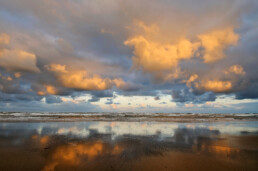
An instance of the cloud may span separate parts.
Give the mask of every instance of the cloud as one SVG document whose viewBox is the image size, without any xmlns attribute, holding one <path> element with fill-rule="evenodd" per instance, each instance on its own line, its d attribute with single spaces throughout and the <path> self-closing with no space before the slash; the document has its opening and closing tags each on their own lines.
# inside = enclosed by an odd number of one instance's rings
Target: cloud
<svg viewBox="0 0 258 171">
<path fill-rule="evenodd" d="M 190 108 L 194 107 L 194 104 L 190 103 L 191 104 L 185 104 L 185 107 Z"/>
<path fill-rule="evenodd" d="M 161 97 L 158 96 L 154 97 L 154 100 L 160 100 L 160 98 Z"/>
<path fill-rule="evenodd" d="M 199 35 L 198 38 L 200 39 L 202 46 L 205 50 L 204 51 L 204 57 L 203 55 L 204 61 L 205 63 L 209 63 L 214 62 L 221 59 L 225 57 L 225 55 L 223 51 L 225 50 L 225 48 L 231 45 L 237 45 L 237 44 L 239 37 L 234 31 L 233 28 L 224 28 L 226 29 L 219 30 L 215 30 L 208 33 Z"/>
<path fill-rule="evenodd" d="M 209 63 L 214 62 L 221 59 L 225 57 L 223 50 L 230 45 L 237 45 L 237 44 L 239 37 L 233 30 L 233 28 L 225 28 L 227 29 L 220 30 L 216 30 L 206 34 L 199 35 L 198 37 L 201 41 L 202 45 L 204 48 L 204 57 L 203 55 L 204 61 L 205 63 Z"/>
<path fill-rule="evenodd" d="M 193 74 L 187 79 L 189 80 L 184 80 L 181 82 L 185 83 L 188 87 L 193 89 L 197 94 L 199 93 L 203 93 L 209 91 L 211 91 L 215 93 L 224 93 L 229 94 L 227 93 L 237 92 L 244 88 L 247 80 L 244 77 L 246 73 L 241 65 L 233 65 L 223 70 L 217 69 L 214 70 L 206 73 L 199 73 L 202 75 Z"/>
<path fill-rule="evenodd" d="M 20 71 L 35 72 L 39 72 L 39 70 L 36 65 L 36 58 L 35 54 L 30 53 L 22 50 L 9 50 L 5 49 L 0 51 L 0 66 L 12 71 Z"/>
<path fill-rule="evenodd" d="M 258 93 L 256 89 L 258 82 L 257 53 L 258 39 L 256 26 L 258 3 L 252 0 L 240 1 L 233 1 L 197 0 L 194 4 L 189 0 L 183 2 L 175 0 L 167 1 L 146 0 L 138 1 L 134 0 L 90 1 L 65 1 L 61 3 L 57 1 L 6 0 L 0 2 L 0 90 L 2 94 L 1 101 L 13 107 L 11 103 L 20 104 L 20 108 L 24 109 L 21 104 L 34 110 L 32 103 L 41 108 L 40 102 L 44 106 L 56 110 L 64 103 L 72 109 L 77 110 L 76 106 L 82 105 L 80 109 L 86 110 L 101 109 L 88 102 L 70 99 L 87 96 L 92 98 L 85 101 L 94 102 L 99 101 L 98 105 L 103 102 L 100 98 L 114 98 L 113 93 L 119 96 L 127 96 L 131 98 L 138 96 L 148 96 L 153 98 L 165 94 L 171 95 L 171 90 L 179 92 L 174 92 L 174 103 L 201 103 L 222 94 L 233 95 L 238 99 L 258 98 Z M 45 103 L 44 98 L 49 96 L 54 96 L 69 100 L 58 105 Z M 134 103 L 131 103 L 131 108 L 136 107 Z"/>
<path fill-rule="evenodd" d="M 61 103 L 62 101 L 60 97 L 56 96 L 46 96 L 46 103 L 52 104 L 55 103 Z"/>
<path fill-rule="evenodd" d="M 10 39 L 9 35 L 5 34 L 6 33 L 1 33 L 0 36 L 0 45 L 4 45 L 9 44 L 10 40 Z"/>
<path fill-rule="evenodd" d="M 44 85 L 44 87 L 43 85 L 44 89 L 37 92 L 37 94 L 42 96 L 48 94 L 55 95 L 59 94 L 58 91 L 54 86 L 50 85 Z"/>
<path fill-rule="evenodd" d="M 56 74 L 57 79 L 59 80 L 62 85 L 68 88 L 71 88 L 81 90 L 103 90 L 110 89 L 114 86 L 117 86 L 118 88 L 122 88 L 126 86 L 126 83 L 122 80 L 118 78 L 112 79 L 107 78 L 103 78 L 100 76 L 96 74 L 92 74 L 85 70 L 75 70 L 67 69 L 66 65 L 54 64 L 52 64 L 47 66 L 48 70 Z"/>
<path fill-rule="evenodd" d="M 106 90 L 102 91 L 92 91 L 91 94 L 92 95 L 91 99 L 88 100 L 88 102 L 96 102 L 100 100 L 100 98 L 109 97 L 114 97 L 113 92 L 112 90 Z"/>
<path fill-rule="evenodd" d="M 91 91 L 91 95 L 95 97 L 113 97 L 114 95 L 113 96 L 113 91 L 111 90 L 105 90 L 103 91 Z"/>
<path fill-rule="evenodd" d="M 13 49 L 1 48 L 0 46 L 0 67 L 2 67 L 6 69 L 6 70 L 15 71 L 20 71 L 35 72 L 39 72 L 39 70 L 37 66 L 36 65 L 36 58 L 35 54 L 23 50 L 17 49 Z M 0 34 L 0 45 L 3 44 L 9 45 L 10 38 L 9 35 L 5 34 Z"/>
<path fill-rule="evenodd" d="M 210 91 L 218 93 L 222 93 L 229 92 L 232 88 L 232 83 L 229 81 L 212 80 L 207 80 L 209 81 L 204 81 L 199 84 L 197 82 L 196 87 L 196 88 L 200 89 L 204 89 L 206 91 Z"/>
<path fill-rule="evenodd" d="M 133 47 L 133 52 L 134 56 L 132 58 L 133 64 L 133 68 L 140 69 L 147 73 L 151 73 L 156 80 L 167 81 L 175 80 L 184 78 L 186 73 L 191 72 L 188 68 L 182 68 L 180 64 L 185 61 L 192 60 L 196 60 L 199 58 L 205 59 L 203 61 L 203 65 L 209 64 L 214 62 L 220 60 L 225 57 L 224 51 L 232 45 L 236 46 L 239 38 L 239 35 L 235 33 L 233 28 L 229 27 L 224 28 L 220 28 L 197 35 L 193 35 L 192 40 L 188 38 L 184 35 L 173 43 L 163 43 L 169 40 L 164 40 L 164 38 L 160 38 L 164 33 L 156 26 L 148 26 L 151 28 L 148 28 L 142 21 L 140 26 L 141 26 L 145 32 L 140 35 L 133 36 L 123 43 L 126 45 Z M 236 69 L 240 70 L 242 69 L 236 66 L 230 69 Z"/>
<path fill-rule="evenodd" d="M 240 75 L 245 75 L 246 74 L 242 66 L 240 65 L 231 65 L 233 66 L 229 66 L 231 67 L 224 72 L 227 74 L 232 73 Z"/>
<path fill-rule="evenodd" d="M 125 45 L 134 47 L 134 55 L 132 59 L 135 68 L 143 69 L 143 71 L 154 73 L 154 75 L 156 71 L 157 73 L 167 71 L 172 71 L 176 69 L 180 60 L 192 58 L 194 54 L 194 51 L 198 48 L 198 44 L 192 43 L 189 40 L 185 39 L 180 40 L 177 44 L 166 44 L 153 41 L 146 38 L 142 36 L 138 36 L 136 37 L 131 38 L 124 42 Z"/>
<path fill-rule="evenodd" d="M 87 101 L 90 102 L 97 102 L 101 99 L 98 97 L 93 96 L 92 98 Z"/>
<path fill-rule="evenodd" d="M 244 89 L 240 91 L 236 92 L 236 99 L 254 99 L 258 98 L 258 90 L 257 88 L 258 84 L 258 80 L 257 82 L 250 84 L 251 83 L 246 83 L 249 85 L 245 87 L 249 87 L 246 89 Z"/>
<path fill-rule="evenodd" d="M 215 101 L 216 97 L 213 92 L 209 92 L 199 95 L 197 95 L 188 88 L 183 88 L 185 89 L 173 90 L 172 91 L 172 95 L 173 101 L 183 103 L 187 102 L 198 103 L 203 103 L 207 101 Z"/>
<path fill-rule="evenodd" d="M 104 103 L 106 104 L 113 104 L 113 100 L 111 98 L 106 100 L 108 101 L 106 102 Z"/>
<path fill-rule="evenodd" d="M 111 104 L 111 108 L 113 109 L 117 109 L 119 107 L 117 105 L 119 104 Z"/>
<path fill-rule="evenodd" d="M 42 100 L 43 98 L 42 96 L 38 96 L 30 92 L 28 92 L 24 94 L 16 94 L 4 93 L 0 92 L 0 101 L 3 102 L 12 103 L 25 102 L 38 101 Z"/>
<path fill-rule="evenodd" d="M 216 79 L 215 80 L 211 80 L 208 78 L 201 78 L 196 74 L 192 75 L 190 77 L 186 82 L 186 85 L 189 87 L 194 89 L 195 91 L 196 89 L 202 92 L 208 92 L 210 91 L 216 93 L 227 93 L 232 91 L 233 90 L 233 86 L 231 81 L 224 81 Z"/>
</svg>

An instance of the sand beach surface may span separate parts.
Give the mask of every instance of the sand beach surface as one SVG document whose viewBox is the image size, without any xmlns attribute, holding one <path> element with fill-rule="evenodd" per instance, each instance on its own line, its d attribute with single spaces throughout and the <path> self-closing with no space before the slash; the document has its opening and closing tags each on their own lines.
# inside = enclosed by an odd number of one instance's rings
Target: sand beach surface
<svg viewBox="0 0 258 171">
<path fill-rule="evenodd" d="M 59 170 L 258 170 L 258 120 L 256 114 L 222 114 L 218 115 L 200 114 L 131 114 L 120 113 L 116 118 L 115 114 L 109 114 L 101 113 L 97 114 L 81 113 L 73 115 L 72 114 L 28 113 L 0 113 L 0 170 L 40 170 L 44 171 Z"/>
</svg>

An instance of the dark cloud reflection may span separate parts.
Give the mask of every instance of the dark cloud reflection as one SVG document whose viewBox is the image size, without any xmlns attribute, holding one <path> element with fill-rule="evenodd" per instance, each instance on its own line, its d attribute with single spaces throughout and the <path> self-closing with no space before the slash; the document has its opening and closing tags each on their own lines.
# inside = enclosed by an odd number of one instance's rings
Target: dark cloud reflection
<svg viewBox="0 0 258 171">
<path fill-rule="evenodd" d="M 147 170 L 150 160 L 154 168 L 163 170 L 168 169 L 187 169 L 188 166 L 179 164 L 181 159 L 191 165 L 195 169 L 204 170 L 207 165 L 199 165 L 200 161 L 208 159 L 208 163 L 213 164 L 214 169 L 228 168 L 232 170 L 236 168 L 241 168 L 254 169 L 257 156 L 257 126 L 251 122 L 245 122 L 238 124 L 223 123 L 211 124 L 207 123 L 203 124 L 165 123 L 152 123 L 148 122 L 144 123 L 124 122 L 88 122 L 58 123 L 55 122 L 51 123 L 0 123 L 0 152 L 1 156 L 5 156 L 5 162 L 0 162 L 0 166 L 1 170 L 6 170 L 8 162 L 13 164 L 12 168 L 19 168 L 19 170 L 31 169 L 50 170 L 101 170 L 105 169 L 110 170 Z M 179 161 L 174 164 L 166 162 L 166 160 Z M 247 131 L 248 135 L 241 136 L 243 131 Z M 241 165 L 234 163 L 241 160 Z M 247 161 L 250 164 L 246 165 Z"/>
</svg>

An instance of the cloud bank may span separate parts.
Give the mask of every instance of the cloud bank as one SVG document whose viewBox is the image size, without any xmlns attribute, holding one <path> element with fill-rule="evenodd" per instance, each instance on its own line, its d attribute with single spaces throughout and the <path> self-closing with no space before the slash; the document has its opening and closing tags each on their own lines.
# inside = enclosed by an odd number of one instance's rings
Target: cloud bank
<svg viewBox="0 0 258 171">
<path fill-rule="evenodd" d="M 50 1 L 40 0 L 36 1 L 28 0 L 2 0 L 0 4 L 0 104 L 4 109 L 11 110 L 13 105 L 35 103 L 42 105 L 46 108 L 67 103 L 74 105 L 80 103 L 85 104 L 89 110 L 101 108 L 106 105 L 110 105 L 110 109 L 118 109 L 128 97 L 134 100 L 151 97 L 150 104 L 164 105 L 170 102 L 179 105 L 183 103 L 202 104 L 215 101 L 221 96 L 235 97 L 233 99 L 257 99 L 258 71 L 257 67 L 258 61 L 258 33 L 257 28 L 258 2 L 250 0 L 232 0 L 220 1 L 210 0 L 206 1 L 198 0 L 194 3 L 189 0 L 180 1 L 130 0 L 106 0 L 72 1 L 66 0 L 61 3 L 57 0 Z M 133 105 L 127 101 L 127 107 L 133 109 L 141 104 L 137 102 Z M 169 101 L 161 102 L 163 96 L 170 96 Z"/>
</svg>

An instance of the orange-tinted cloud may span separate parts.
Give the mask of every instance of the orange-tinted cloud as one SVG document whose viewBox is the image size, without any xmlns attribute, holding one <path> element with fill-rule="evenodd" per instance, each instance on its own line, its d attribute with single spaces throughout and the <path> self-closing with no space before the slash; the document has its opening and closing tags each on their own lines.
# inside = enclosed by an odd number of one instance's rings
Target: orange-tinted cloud
<svg viewBox="0 0 258 171">
<path fill-rule="evenodd" d="M 3 33 L 1 34 L 0 35 L 0 45 L 5 45 L 10 43 L 10 39 L 9 35 L 8 35 L 4 33 Z"/>
<path fill-rule="evenodd" d="M 184 39 L 180 40 L 177 44 L 167 44 L 149 40 L 143 36 L 136 36 L 124 42 L 126 44 L 124 45 L 133 46 L 134 48 L 134 56 L 132 60 L 133 60 L 134 66 L 141 68 L 145 71 L 152 72 L 166 71 L 170 71 L 176 68 L 180 60 L 187 59 L 191 58 L 193 56 L 194 52 L 198 46 L 198 44 L 197 43 L 193 43 L 186 39 Z"/>
<path fill-rule="evenodd" d="M 63 86 L 68 87 L 66 88 L 71 88 L 83 90 L 104 90 L 112 88 L 115 84 L 118 88 L 121 88 L 127 84 L 122 80 L 117 78 L 115 79 L 103 78 L 100 76 L 96 74 L 92 74 L 85 70 L 76 70 L 68 69 L 66 65 L 54 64 L 52 64 L 47 66 L 48 70 L 51 71 L 55 73 L 57 78 Z"/>
<path fill-rule="evenodd" d="M 57 94 L 57 91 L 55 87 L 50 85 L 45 85 L 46 90 L 48 94 L 55 95 Z"/>
<path fill-rule="evenodd" d="M 6 69 L 6 70 L 15 71 L 22 71 L 35 72 L 39 72 L 39 70 L 37 66 L 36 65 L 36 55 L 32 53 L 19 49 L 12 49 L 2 48 L 4 49 L 0 49 L 0 66 Z M 6 34 L 1 34 L 0 37 L 0 44 L 4 44 L 8 45 L 10 41 L 10 37 Z"/>
<path fill-rule="evenodd" d="M 200 39 L 201 43 L 205 50 L 204 49 L 204 53 L 203 58 L 205 63 L 209 63 L 214 62 L 221 59 L 225 57 L 224 51 L 225 49 L 226 48 L 231 45 L 237 45 L 237 44 L 239 37 L 234 31 L 233 28 L 225 28 L 227 29 L 215 30 L 208 33 L 199 35 L 198 38 Z"/>
<path fill-rule="evenodd" d="M 194 74 L 190 76 L 190 77 L 187 81 L 183 81 L 187 83 L 185 84 L 189 87 L 191 87 L 192 82 L 193 82 L 197 79 L 198 79 L 199 76 L 196 74 Z"/>
<path fill-rule="evenodd" d="M 39 72 L 39 70 L 37 66 L 36 65 L 36 58 L 35 54 L 21 50 L 16 49 L 14 50 L 13 50 L 4 49 L 0 51 L 0 66 L 6 68 L 7 70 L 18 71 L 24 71 L 35 72 Z"/>
<path fill-rule="evenodd" d="M 128 0 L 121 2 L 116 0 L 108 2 L 95 1 L 89 4 L 81 1 L 66 1 L 61 4 L 54 1 L 48 1 L 42 0 L 40 7 L 28 0 L 26 2 L 14 1 L 16 2 L 6 1 L 0 5 L 12 16 L 19 16 L 24 23 L 30 23 L 25 25 L 18 22 L 14 22 L 7 16 L 2 16 L 3 18 L 1 30 L 8 34 L 0 34 L 0 71 L 7 79 L 9 75 L 14 80 L 8 79 L 1 80 L 0 89 L 6 98 L 0 101 L 16 101 L 27 103 L 22 99 L 31 100 L 39 100 L 44 98 L 35 95 L 33 91 L 42 96 L 50 94 L 70 95 L 76 92 L 76 95 L 96 94 L 90 90 L 105 90 L 117 87 L 122 90 L 129 89 L 128 82 L 138 84 L 142 90 L 138 91 L 133 90 L 124 92 L 119 90 L 118 94 L 127 96 L 140 95 L 156 95 L 156 93 L 167 94 L 173 87 L 184 89 L 186 83 L 193 96 L 198 96 L 206 91 L 225 92 L 231 92 L 236 94 L 236 98 L 257 98 L 258 94 L 255 88 L 257 83 L 255 62 L 257 54 L 256 46 L 257 42 L 255 38 L 256 32 L 253 11 L 257 11 L 256 3 L 250 1 L 241 3 L 225 1 L 203 2 L 201 6 L 194 5 L 190 2 L 164 1 L 150 1 L 147 6 L 142 2 Z M 67 64 L 57 66 L 52 70 L 47 71 L 43 66 L 52 64 Z M 216 84 L 206 83 L 210 81 L 230 82 L 230 84 L 222 83 Z M 87 30 L 81 23 L 86 21 L 88 25 Z M 91 100 L 96 102 L 101 98 L 106 98 L 101 96 Z M 29 15 L 18 15 L 24 11 L 27 11 Z M 81 103 L 78 101 L 70 100 L 66 102 Z M 43 85 L 50 85 L 55 86 L 47 88 Z M 103 102 L 95 103 L 96 107 Z M 14 76 L 18 71 L 21 75 Z M 6 104 L 6 110 L 11 109 Z M 246 23 L 246 19 L 251 22 Z M 23 71 L 36 72 L 29 73 Z"/>
<path fill-rule="evenodd" d="M 149 25 L 146 25 L 143 21 L 139 20 L 134 20 L 133 22 L 134 26 L 135 26 L 141 29 L 146 33 L 151 34 L 155 34 L 159 32 L 160 30 L 160 29 L 156 24 L 152 24 L 148 26 Z"/>
<path fill-rule="evenodd" d="M 240 65 L 234 65 L 230 67 L 228 67 L 230 68 L 225 71 L 226 74 L 232 73 L 240 75 L 245 75 L 246 74 L 243 67 Z"/>
<path fill-rule="evenodd" d="M 58 91 L 54 86 L 50 85 L 45 85 L 43 86 L 44 88 L 36 93 L 39 94 L 37 95 L 43 96 L 47 94 L 56 95 L 58 94 Z"/>
<path fill-rule="evenodd" d="M 184 60 L 186 61 L 194 58 L 204 58 L 203 64 L 210 63 L 214 62 L 221 59 L 225 57 L 225 49 L 232 45 L 236 45 L 238 41 L 239 37 L 234 31 L 233 27 L 228 27 L 220 29 L 212 30 L 212 31 L 197 35 L 192 35 L 193 40 L 187 39 L 186 35 L 176 40 L 165 39 L 163 34 L 167 34 L 163 32 L 155 25 L 146 26 L 143 22 L 139 21 L 135 25 L 140 28 L 142 28 L 143 32 L 136 31 L 135 36 L 133 36 L 124 42 L 125 45 L 133 47 L 133 52 L 134 56 L 132 58 L 134 68 L 141 69 L 146 72 L 148 72 L 164 81 L 168 81 L 172 80 L 176 78 L 183 78 L 185 77 L 184 73 L 192 72 L 186 68 L 182 69 L 179 64 Z M 208 86 L 203 86 L 211 90 L 218 90 L 212 86 L 209 82 Z M 191 81 L 193 82 L 197 75 L 193 77 L 185 83 L 189 86 Z M 240 72 L 241 68 L 235 67 L 232 72 Z M 226 84 L 227 87 L 224 89 L 229 89 L 229 84 Z M 198 77 L 202 77 L 201 73 Z M 173 43 L 166 43 L 168 42 L 175 42 Z"/>
<path fill-rule="evenodd" d="M 40 96 L 42 96 L 46 95 L 46 92 L 42 91 L 38 91 L 37 94 Z"/>
<path fill-rule="evenodd" d="M 227 92 L 231 90 L 232 88 L 232 83 L 229 81 L 225 81 L 213 80 L 209 80 L 207 81 L 202 81 L 201 83 L 197 83 L 195 84 L 196 88 L 201 89 L 206 91 L 210 91 L 218 93 Z"/>
</svg>

